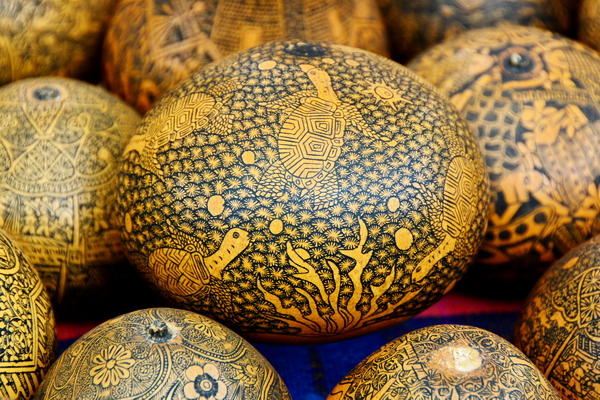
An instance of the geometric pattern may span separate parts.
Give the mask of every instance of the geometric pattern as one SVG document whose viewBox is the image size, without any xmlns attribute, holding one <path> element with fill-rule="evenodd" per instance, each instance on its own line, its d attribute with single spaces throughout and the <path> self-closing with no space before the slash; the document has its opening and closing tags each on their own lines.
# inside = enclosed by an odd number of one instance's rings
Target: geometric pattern
<svg viewBox="0 0 600 400">
<path fill-rule="evenodd" d="M 11 398 L 31 398 L 41 382 L 42 378 L 56 357 L 57 338 L 54 317 L 51 304 L 38 273 L 25 259 L 20 249 L 4 232 L 0 232 L 0 294 L 2 298 L 0 305 L 0 336 L 2 340 L 0 351 L 0 396 Z"/>
<path fill-rule="evenodd" d="M 303 38 L 309 40 L 324 40 L 365 49 L 380 55 L 389 55 L 388 44 L 382 19 L 375 0 L 342 1 L 338 0 L 269 0 L 258 3 L 235 0 L 225 0 L 217 2 L 184 0 L 127 0 L 121 2 L 115 11 L 115 16 L 109 25 L 104 46 L 103 60 L 104 80 L 110 91 L 118 95 L 142 113 L 147 112 L 152 105 L 170 89 L 199 68 L 236 52 L 271 41 L 287 38 Z"/>
<path fill-rule="evenodd" d="M 459 399 L 463 396 L 472 397 L 501 396 L 505 393 L 519 393 L 525 397 L 540 400 L 557 400 L 561 398 L 559 394 L 540 370 L 511 343 L 491 332 L 477 328 L 463 325 L 441 324 L 414 330 L 388 343 L 362 361 L 338 383 L 329 396 L 327 400 L 382 399 L 398 394 L 403 398 L 420 398 L 420 394 L 424 393 L 428 396 L 433 393 L 438 393 L 449 399 Z"/>
<path fill-rule="evenodd" d="M 38 271 L 55 305 L 80 302 L 99 294 L 95 288 L 104 286 L 110 278 L 100 270 L 125 261 L 125 255 L 118 239 L 116 228 L 111 221 L 113 192 L 116 181 L 116 165 L 128 140 L 140 118 L 136 112 L 113 95 L 90 84 L 67 78 L 46 77 L 26 79 L 4 86 L 0 92 L 0 114 L 11 116 L 1 131 L 0 170 L 0 225 L 19 245 Z"/>
</svg>

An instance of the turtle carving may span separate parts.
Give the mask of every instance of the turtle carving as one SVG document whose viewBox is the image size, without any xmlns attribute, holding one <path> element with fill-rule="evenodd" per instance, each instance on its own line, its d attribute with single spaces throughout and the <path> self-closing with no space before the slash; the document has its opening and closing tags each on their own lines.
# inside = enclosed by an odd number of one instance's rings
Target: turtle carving
<svg viewBox="0 0 600 400">
<path fill-rule="evenodd" d="M 466 157 L 458 156 L 453 158 L 450 164 L 444 187 L 444 194 L 442 204 L 424 187 L 418 183 L 413 183 L 414 186 L 422 190 L 430 209 L 432 216 L 433 229 L 437 236 L 443 238 L 436 248 L 420 261 L 412 273 L 412 278 L 415 282 L 419 282 L 427 276 L 435 265 L 452 251 L 458 252 L 460 256 L 471 254 L 474 250 L 461 248 L 458 238 L 469 229 L 477 211 L 475 201 L 477 194 L 477 173 Z"/>
<path fill-rule="evenodd" d="M 249 236 L 247 232 L 238 228 L 233 228 L 226 233 L 220 246 L 213 254 L 204 256 L 208 251 L 196 240 L 192 236 L 186 235 L 181 232 L 175 232 L 175 247 L 167 247 L 159 248 L 151 253 L 149 259 L 149 266 L 153 271 L 159 284 L 174 294 L 181 296 L 189 296 L 199 291 L 202 286 L 209 284 L 212 276 L 220 281 L 223 269 L 249 245 Z"/>
<path fill-rule="evenodd" d="M 301 64 L 300 69 L 305 73 L 316 88 L 316 97 L 304 91 L 287 97 L 271 104 L 263 103 L 267 107 L 282 111 L 282 125 L 277 137 L 277 142 L 279 158 L 271 164 L 259 182 L 258 194 L 267 197 L 284 197 L 286 188 L 291 184 L 299 190 L 299 198 L 310 197 L 315 207 L 322 208 L 334 203 L 339 191 L 335 171 L 336 162 L 341 154 L 346 130 L 351 129 L 358 133 L 382 140 L 393 146 L 396 142 L 373 131 L 364 120 L 355 106 L 340 101 L 333 88 L 329 74 L 321 68 L 308 64 Z"/>
<path fill-rule="evenodd" d="M 185 138 L 195 131 L 202 129 L 209 129 L 219 131 L 230 131 L 232 122 L 231 115 L 222 112 L 223 98 L 229 97 L 237 85 L 236 79 L 231 79 L 213 88 L 212 93 L 197 92 L 193 91 L 171 102 L 166 102 L 166 106 L 157 108 L 154 112 L 156 117 L 147 125 L 141 125 L 125 148 L 123 156 L 133 151 L 137 151 L 140 155 L 140 164 L 147 170 L 162 177 L 163 173 L 157 156 L 163 147 L 173 141 Z"/>
</svg>

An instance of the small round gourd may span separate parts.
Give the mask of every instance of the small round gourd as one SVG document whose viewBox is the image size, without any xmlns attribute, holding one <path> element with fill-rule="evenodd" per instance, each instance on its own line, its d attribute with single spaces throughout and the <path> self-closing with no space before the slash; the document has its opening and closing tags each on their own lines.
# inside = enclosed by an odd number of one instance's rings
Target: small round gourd
<svg viewBox="0 0 600 400">
<path fill-rule="evenodd" d="M 54 313 L 48 296 L 38 273 L 27 260 L 19 247 L 5 232 L 0 230 L 0 336 L 1 340 L 0 353 L 0 399 L 30 399 L 38 388 L 44 376 L 56 358 L 58 345 Z"/>
<path fill-rule="evenodd" d="M 61 76 L 77 78 L 94 82 L 100 79 L 100 69 L 101 49 L 108 22 L 117 0 L 96 0 L 92 1 L 78 0 L 7 0 L 0 3 L 0 85 L 30 77 L 45 76 Z"/>
<path fill-rule="evenodd" d="M 123 292 L 117 288 L 125 275 L 123 270 L 127 263 L 117 228 L 114 211 L 117 165 L 126 144 L 140 120 L 136 111 L 105 89 L 71 78 L 41 77 L 22 80 L 0 87 L 0 200 L 0 225 L 21 248 L 33 266 L 38 270 L 55 306 L 66 309 L 73 309 L 84 303 L 94 303 L 98 309 L 105 309 L 111 294 Z"/>
<path fill-rule="evenodd" d="M 206 314 L 256 339 L 294 342 L 335 340 L 373 331 L 405 320 L 439 300 L 466 271 L 481 242 L 488 209 L 488 185 L 479 149 L 464 121 L 436 89 L 403 66 L 369 52 L 326 42 L 275 41 L 238 53 L 204 67 L 167 94 L 145 116 L 125 150 L 119 176 L 117 199 L 122 238 L 128 255 L 143 276 L 178 306 Z"/>
<path fill-rule="evenodd" d="M 592 399 L 600 394 L 600 389 L 596 377 L 600 372 L 600 356 L 597 351 L 600 345 L 600 316 L 597 309 L 600 298 L 598 283 L 600 276 L 600 237 L 595 236 L 570 251 L 547 270 L 531 291 L 523 306 L 515 327 L 514 342 L 538 367 L 558 390 L 563 398 Z"/>
<path fill-rule="evenodd" d="M 330 41 L 371 51 L 385 56 L 389 55 L 387 32 L 375 0 L 334 0 L 325 2 L 312 0 L 290 0 L 283 2 L 252 2 L 224 0 L 197 1 L 193 0 L 165 0 L 158 2 L 142 0 L 125 0 L 120 2 L 108 28 L 103 53 L 103 80 L 109 90 L 117 94 L 143 114 L 167 91 L 202 66 L 235 52 L 270 41 L 293 38 Z"/>
<path fill-rule="evenodd" d="M 123 399 L 127 398 L 209 400 L 262 399 L 291 400 L 291 396 L 277 372 L 258 350 L 236 333 L 222 325 L 204 316 L 187 311 L 168 308 L 151 308 L 131 312 L 109 320 L 99 325 L 81 337 L 64 351 L 49 371 L 35 395 L 36 400 L 60 398 L 95 399 Z"/>
<path fill-rule="evenodd" d="M 406 334 L 385 345 L 357 365 L 332 390 L 326 400 L 345 400 L 354 399 L 371 400 L 387 398 L 407 398 L 446 399 L 469 398 L 475 399 L 520 398 L 546 400 L 559 400 L 560 396 L 550 383 L 531 361 L 511 343 L 496 334 L 476 327 L 450 324 L 428 326 Z"/>
<path fill-rule="evenodd" d="M 600 56 L 588 47 L 550 31 L 529 27 L 512 26 L 473 30 L 458 36 L 425 52 L 410 64 L 411 68 L 435 84 L 450 100 L 467 120 L 482 149 L 492 189 L 492 210 L 486 235 L 476 262 L 463 281 L 488 293 L 501 291 L 504 295 L 517 292 L 525 296 L 545 269 L 573 247 L 600 232 L 599 200 L 600 158 L 600 99 L 596 84 L 600 78 Z"/>
<path fill-rule="evenodd" d="M 574 2 L 566 0 L 487 0 L 471 1 L 449 0 L 379 0 L 390 37 L 396 53 L 395 57 L 402 62 L 409 60 L 430 47 L 471 29 L 491 27 L 507 23 L 538 27 L 565 34 L 569 31 L 573 24 Z"/>
</svg>

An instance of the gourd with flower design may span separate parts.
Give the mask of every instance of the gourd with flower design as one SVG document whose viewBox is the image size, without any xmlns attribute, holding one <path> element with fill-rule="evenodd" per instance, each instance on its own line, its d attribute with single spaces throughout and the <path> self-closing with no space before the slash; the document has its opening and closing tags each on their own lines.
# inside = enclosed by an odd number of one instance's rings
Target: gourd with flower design
<svg viewBox="0 0 600 400">
<path fill-rule="evenodd" d="M 145 398 L 203 400 L 244 399 L 253 400 L 267 399 L 280 400 L 290 400 L 290 396 L 284 383 L 269 362 L 250 344 L 230 329 L 206 317 L 189 311 L 167 308 L 149 308 L 128 313 L 102 323 L 81 337 L 65 350 L 48 372 L 33 399 L 54 399 L 67 395 L 71 398 L 102 399 Z"/>
</svg>

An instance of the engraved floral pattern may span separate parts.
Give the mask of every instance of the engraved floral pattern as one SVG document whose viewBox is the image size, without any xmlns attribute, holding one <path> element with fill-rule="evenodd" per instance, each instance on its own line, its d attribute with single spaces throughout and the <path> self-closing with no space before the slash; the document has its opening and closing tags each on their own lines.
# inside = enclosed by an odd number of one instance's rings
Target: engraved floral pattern
<svg viewBox="0 0 600 400">
<path fill-rule="evenodd" d="M 202 323 L 194 325 L 194 329 L 198 331 L 202 335 L 208 338 L 211 338 L 215 340 L 225 340 L 227 336 L 226 332 L 219 325 L 212 323 L 208 323 L 204 322 Z M 197 322 L 186 318 L 186 322 L 191 323 Z"/>
<path fill-rule="evenodd" d="M 219 380 L 220 374 L 218 369 L 213 363 L 208 363 L 203 367 L 194 364 L 186 370 L 185 375 L 190 381 L 184 387 L 184 394 L 187 399 L 193 400 L 197 399 L 202 400 L 220 400 L 226 397 L 227 392 L 227 388 L 225 384 L 222 380 Z"/>
<path fill-rule="evenodd" d="M 135 360 L 131 358 L 131 351 L 127 350 L 122 346 L 118 345 L 112 345 L 101 351 L 100 355 L 96 355 L 93 359 L 93 363 L 98 364 L 90 370 L 90 374 L 93 378 L 93 384 L 100 385 L 104 388 L 117 385 L 121 380 L 129 377 L 130 373 L 129 369 L 134 365 Z"/>
</svg>

